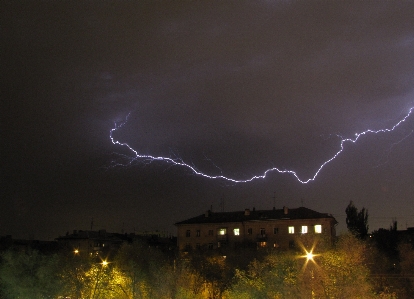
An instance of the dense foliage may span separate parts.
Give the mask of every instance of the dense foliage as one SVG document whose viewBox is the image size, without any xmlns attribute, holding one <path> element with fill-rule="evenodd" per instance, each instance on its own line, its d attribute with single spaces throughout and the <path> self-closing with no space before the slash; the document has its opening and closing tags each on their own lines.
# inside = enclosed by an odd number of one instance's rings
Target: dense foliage
<svg viewBox="0 0 414 299">
<path fill-rule="evenodd" d="M 142 243 L 124 244 L 106 265 L 99 260 L 81 256 L 72 252 L 63 252 L 45 255 L 35 251 L 6 251 L 1 254 L 0 267 L 0 276 L 1 298 L 7 299 L 24 298 L 42 299 L 46 298 L 97 299 L 116 298 L 120 299 L 169 298 L 183 299 L 190 298 L 308 298 L 412 298 L 413 294 L 409 278 L 413 275 L 414 253 L 411 245 L 403 244 L 398 247 L 398 265 L 377 248 L 374 241 L 360 239 L 351 234 L 341 235 L 333 246 L 325 244 L 320 240 L 316 243 L 306 239 L 298 239 L 298 251 L 258 251 L 254 258 L 246 260 L 246 256 L 254 256 L 241 251 L 235 252 L 235 257 L 218 255 L 214 251 L 189 253 L 184 255 L 175 256 L 168 254 Z M 312 251 L 311 247 L 316 255 L 306 257 L 304 253 Z"/>
</svg>

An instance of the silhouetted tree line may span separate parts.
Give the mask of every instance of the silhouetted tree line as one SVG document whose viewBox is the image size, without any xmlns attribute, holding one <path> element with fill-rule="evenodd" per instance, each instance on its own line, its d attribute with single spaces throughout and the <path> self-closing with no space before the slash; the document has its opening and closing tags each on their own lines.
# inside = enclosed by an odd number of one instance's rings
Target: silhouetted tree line
<svg viewBox="0 0 414 299">
<path fill-rule="evenodd" d="M 368 210 L 362 209 L 360 213 L 352 203 L 346 208 L 350 233 L 339 236 L 334 244 L 329 243 L 320 237 L 316 240 L 314 235 L 301 235 L 296 240 L 296 250 L 283 251 L 277 250 L 264 251 L 240 248 L 231 254 L 224 255 L 216 251 L 196 251 L 185 253 L 174 253 L 162 251 L 140 242 L 126 243 L 108 260 L 87 257 L 70 251 L 61 251 L 57 253 L 42 254 L 35 250 L 3 251 L 0 256 L 0 298 L 5 299 L 25 298 L 94 299 L 115 298 L 119 299 L 168 298 L 180 299 L 223 298 L 355 298 L 414 298 L 414 292 L 410 284 L 414 274 L 414 251 L 410 243 L 399 243 L 396 237 L 396 221 L 389 229 L 375 232 L 371 235 L 365 234 L 368 227 Z"/>
</svg>

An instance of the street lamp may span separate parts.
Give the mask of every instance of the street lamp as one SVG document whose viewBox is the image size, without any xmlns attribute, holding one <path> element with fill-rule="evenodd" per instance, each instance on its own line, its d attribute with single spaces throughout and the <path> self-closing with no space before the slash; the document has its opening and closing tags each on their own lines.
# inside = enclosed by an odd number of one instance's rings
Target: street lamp
<svg viewBox="0 0 414 299">
<path fill-rule="evenodd" d="M 306 257 L 307 261 L 312 260 L 313 262 L 313 257 L 315 256 L 312 252 L 311 250 L 310 252 L 306 252 Z"/>
</svg>

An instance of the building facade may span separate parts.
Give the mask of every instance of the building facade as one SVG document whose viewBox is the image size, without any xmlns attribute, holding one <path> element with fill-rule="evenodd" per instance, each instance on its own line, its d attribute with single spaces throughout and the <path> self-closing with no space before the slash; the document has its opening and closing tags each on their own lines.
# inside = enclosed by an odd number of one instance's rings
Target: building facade
<svg viewBox="0 0 414 299">
<path fill-rule="evenodd" d="M 222 248 L 254 247 L 261 248 L 270 248 L 287 249 L 295 247 L 295 242 L 299 236 L 308 235 L 312 235 L 319 236 L 331 241 L 336 235 L 335 229 L 337 222 L 332 215 L 325 213 L 320 213 L 304 207 L 292 209 L 285 207 L 282 209 L 262 210 L 250 210 L 231 212 L 214 212 L 208 211 L 204 214 L 176 223 L 177 229 L 177 242 L 178 248 L 182 251 L 196 250 L 197 249 L 204 250 Z"/>
</svg>

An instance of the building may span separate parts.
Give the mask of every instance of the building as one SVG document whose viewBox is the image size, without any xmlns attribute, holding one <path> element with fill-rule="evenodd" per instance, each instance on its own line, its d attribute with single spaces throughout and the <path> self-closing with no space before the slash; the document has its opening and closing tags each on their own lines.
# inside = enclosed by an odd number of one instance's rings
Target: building
<svg viewBox="0 0 414 299">
<path fill-rule="evenodd" d="M 113 233 L 109 233 L 104 230 L 94 231 L 74 230 L 72 235 L 68 233 L 64 236 L 61 236 L 56 239 L 61 248 L 66 248 L 82 256 L 91 256 L 89 257 L 105 256 L 119 249 L 123 242 L 127 242 L 131 239 L 126 235 Z"/>
<path fill-rule="evenodd" d="M 7 235 L 5 236 L 0 236 L 0 252 L 8 250 L 19 251 L 28 252 L 26 251 L 34 250 L 38 251 L 44 254 L 50 254 L 58 252 L 59 247 L 57 242 L 53 241 L 32 240 L 22 239 L 13 239 L 11 235 Z"/>
<path fill-rule="evenodd" d="M 214 212 L 208 211 L 204 214 L 176 223 L 177 229 L 177 244 L 179 249 L 183 251 L 198 249 L 207 249 L 248 247 L 289 249 L 296 246 L 295 242 L 299 236 L 308 235 L 317 235 L 332 241 L 336 234 L 335 226 L 337 222 L 331 214 L 317 212 L 307 208 L 303 207 L 292 209 L 285 207 L 283 209 L 263 210 L 250 210 L 231 212 Z"/>
<path fill-rule="evenodd" d="M 125 243 L 140 242 L 144 243 L 151 247 L 157 248 L 164 251 L 171 251 L 175 249 L 176 245 L 176 238 L 169 235 L 165 232 L 156 231 L 154 232 L 147 232 L 140 234 L 131 233 L 127 234 L 113 233 L 108 232 L 102 229 L 97 231 L 87 230 L 75 230 L 70 235 L 68 231 L 65 236 L 59 236 L 56 240 L 60 248 L 69 250 L 81 256 L 98 257 L 107 257 L 116 253 L 121 246 Z"/>
</svg>

